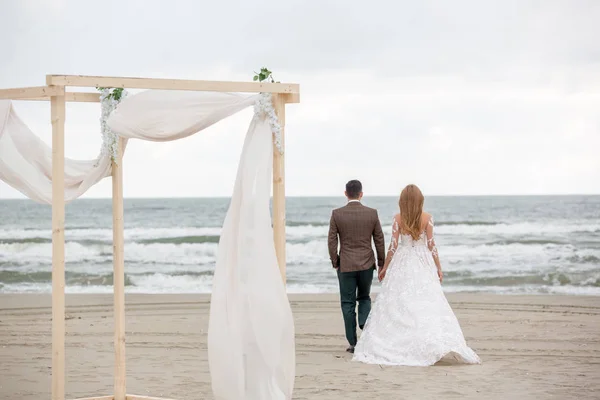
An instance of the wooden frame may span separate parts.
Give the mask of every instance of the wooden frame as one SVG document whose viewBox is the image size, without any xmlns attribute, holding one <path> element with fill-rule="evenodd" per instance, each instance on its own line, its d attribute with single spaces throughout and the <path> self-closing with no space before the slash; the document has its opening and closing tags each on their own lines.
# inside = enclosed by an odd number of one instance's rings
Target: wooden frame
<svg viewBox="0 0 600 400">
<path fill-rule="evenodd" d="M 65 213 L 64 190 L 64 135 L 66 102 L 100 102 L 99 93 L 67 92 L 65 87 L 98 87 L 229 92 L 272 93 L 274 106 L 282 129 L 282 147 L 284 143 L 285 104 L 299 102 L 299 85 L 282 83 L 234 82 L 87 76 L 57 75 L 46 75 L 47 86 L 9 89 L 0 89 L 0 99 L 50 101 L 52 129 L 52 400 L 65 400 Z M 162 400 L 158 398 L 126 394 L 125 339 L 124 258 L 123 191 L 123 153 L 120 145 L 116 163 L 112 162 L 113 247 L 114 327 L 115 366 L 114 377 L 114 395 L 87 398 L 78 400 Z M 286 279 L 285 230 L 285 158 L 273 145 L 273 220 L 274 240 L 278 263 L 284 284 Z"/>
<path fill-rule="evenodd" d="M 126 395 L 125 398 L 127 400 L 172 400 L 170 399 L 153 397 L 136 395 Z M 117 397 L 110 395 L 112 396 L 104 396 L 96 397 L 82 398 L 76 400 L 113 400 Z"/>
</svg>

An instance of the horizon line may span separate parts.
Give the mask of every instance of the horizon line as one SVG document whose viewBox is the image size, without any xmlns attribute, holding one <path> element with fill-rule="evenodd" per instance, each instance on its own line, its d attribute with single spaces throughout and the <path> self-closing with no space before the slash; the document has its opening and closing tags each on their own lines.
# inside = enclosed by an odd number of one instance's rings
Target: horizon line
<svg viewBox="0 0 600 400">
<path fill-rule="evenodd" d="M 600 196 L 600 193 L 582 193 L 554 194 L 548 194 L 435 194 L 425 196 L 427 197 L 563 197 L 586 196 Z M 123 197 L 124 199 L 135 200 L 188 199 L 228 199 L 232 196 L 218 196 L 173 196 L 169 197 L 153 196 L 129 196 Z M 286 199 L 295 198 L 343 198 L 345 195 L 287 195 Z M 374 195 L 363 195 L 364 199 L 372 198 L 393 197 L 398 197 L 398 194 L 391 195 L 387 194 L 376 194 Z M 81 197 L 74 200 L 109 200 L 113 197 Z M 19 200 L 32 200 L 26 197 L 12 197 L 6 198 L 0 197 L 0 201 Z"/>
</svg>

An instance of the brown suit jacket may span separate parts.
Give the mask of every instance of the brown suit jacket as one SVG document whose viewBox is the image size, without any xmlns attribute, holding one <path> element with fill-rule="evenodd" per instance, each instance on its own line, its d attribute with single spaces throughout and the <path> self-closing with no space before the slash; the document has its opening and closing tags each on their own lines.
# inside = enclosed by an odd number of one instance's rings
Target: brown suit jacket
<svg viewBox="0 0 600 400">
<path fill-rule="evenodd" d="M 340 268 L 340 272 L 360 271 L 375 267 L 375 258 L 372 243 L 374 241 L 377 254 L 377 263 L 380 268 L 384 266 L 385 254 L 385 247 L 384 238 L 377 210 L 364 206 L 359 202 L 349 202 L 346 206 L 332 211 L 328 239 L 329 254 L 334 268 Z M 338 254 L 338 236 L 340 247 Z"/>
</svg>

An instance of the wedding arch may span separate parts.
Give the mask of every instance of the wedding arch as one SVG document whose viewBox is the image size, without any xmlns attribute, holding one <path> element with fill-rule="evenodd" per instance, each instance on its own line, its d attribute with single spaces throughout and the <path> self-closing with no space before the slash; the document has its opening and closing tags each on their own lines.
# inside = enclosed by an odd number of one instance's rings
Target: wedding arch
<svg viewBox="0 0 600 400">
<path fill-rule="evenodd" d="M 0 89 L 0 178 L 35 201 L 52 204 L 52 400 L 65 400 L 65 203 L 78 197 L 103 178 L 112 176 L 113 237 L 114 335 L 115 362 L 113 395 L 88 398 L 88 400 L 147 400 L 153 397 L 126 394 L 125 345 L 125 300 L 123 194 L 123 156 L 128 138 L 156 141 L 169 141 L 189 136 L 249 106 L 254 106 L 255 114 L 247 134 L 229 210 L 223 228 L 214 280 L 220 279 L 218 287 L 213 289 L 209 330 L 209 359 L 213 391 L 218 390 L 223 398 L 239 398 L 244 389 L 244 375 L 248 369 L 254 377 L 262 369 L 265 373 L 264 379 L 275 382 L 277 397 L 288 398 L 293 388 L 294 362 L 293 323 L 288 303 L 285 294 L 285 187 L 284 146 L 285 104 L 299 102 L 299 85 L 270 82 L 237 82 L 59 75 L 46 75 L 46 86 L 9 89 Z M 102 120 L 103 148 L 98 159 L 83 161 L 64 158 L 66 102 L 102 103 Z M 52 148 L 34 135 L 16 114 L 11 100 L 51 101 Z M 272 282 L 272 298 L 263 292 L 257 295 L 247 288 L 256 278 Z M 241 347 L 225 348 L 234 333 L 242 343 L 249 333 L 254 341 L 251 350 Z M 102 93 L 66 91 L 68 87 L 101 88 Z M 221 339 L 214 334 L 212 351 L 210 328 L 230 332 Z M 124 88 L 148 90 L 125 98 Z M 272 224 L 269 209 L 271 182 L 273 191 Z M 224 305 L 225 317 L 212 309 Z M 266 323 L 261 313 L 277 316 Z M 235 368 L 239 368 L 241 378 L 235 378 Z M 244 96 L 237 93 L 254 93 L 258 95 Z M 232 299 L 239 305 L 231 310 Z M 259 355 L 252 361 L 252 351 Z M 272 270 L 263 266 L 274 265 Z"/>
</svg>

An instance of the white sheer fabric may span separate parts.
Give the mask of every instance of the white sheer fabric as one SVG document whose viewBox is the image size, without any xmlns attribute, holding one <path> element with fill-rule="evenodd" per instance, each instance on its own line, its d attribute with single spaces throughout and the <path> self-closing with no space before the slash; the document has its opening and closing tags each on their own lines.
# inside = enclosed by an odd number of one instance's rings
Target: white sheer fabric
<svg viewBox="0 0 600 400">
<path fill-rule="evenodd" d="M 163 91 L 150 90 L 125 98 L 109 119 L 108 126 L 122 138 L 121 143 L 126 147 L 126 139 L 134 138 L 152 141 L 172 141 L 192 135 L 253 104 L 260 96 L 242 96 L 230 93 Z M 42 203 L 50 204 L 52 197 L 52 149 L 34 134 L 17 115 L 10 100 L 0 100 L 0 179 L 33 200 Z M 111 161 L 106 155 L 97 160 L 83 160 L 65 159 L 65 201 L 69 202 L 81 196 L 92 186 L 111 174 Z"/>
<path fill-rule="evenodd" d="M 232 199 L 222 230 L 212 291 L 208 339 L 209 364 L 214 395 L 217 400 L 291 400 L 295 374 L 295 351 L 293 318 L 276 259 L 269 206 L 271 183 L 273 144 L 271 128 L 263 116 L 255 116 L 249 128 L 240 161 Z M 157 91 L 148 91 L 125 98 L 108 120 L 109 127 L 121 137 L 124 146 L 128 137 L 156 141 L 169 141 L 189 136 L 253 104 L 261 95 L 246 97 L 235 94 Z M 51 149 L 32 133 L 14 112 L 10 101 L 0 101 L 0 178 L 32 199 L 45 203 L 51 203 Z M 98 163 L 94 160 L 87 161 L 65 160 L 65 198 L 72 201 L 94 184 L 111 173 L 110 157 L 103 157 Z"/>
<path fill-rule="evenodd" d="M 457 362 L 472 364 L 480 363 L 479 357 L 466 343 L 460 326 L 443 292 L 431 252 L 436 251 L 433 235 L 433 224 L 422 233 L 419 240 L 415 240 L 409 235 L 404 235 L 399 232 L 397 219 L 395 217 L 389 253 L 392 258 L 382 284 L 382 290 L 377 296 L 372 310 L 368 318 L 363 332 L 355 348 L 354 360 L 372 364 L 418 366 L 430 366 L 449 355 Z"/>
<path fill-rule="evenodd" d="M 208 338 L 209 362 L 215 398 L 219 400 L 231 399 L 250 400 L 291 399 L 295 373 L 295 351 L 293 318 L 283 283 L 278 269 L 269 214 L 269 206 L 272 160 L 272 135 L 267 121 L 255 119 L 248 132 L 239 166 L 233 195 L 228 213 L 223 226 L 217 258 L 217 266 L 213 282 Z"/>
<path fill-rule="evenodd" d="M 0 100 L 0 179 L 19 191 L 34 201 L 49 204 L 52 198 L 52 149 L 31 131 L 23 122 L 16 113 L 11 100 Z M 85 193 L 90 187 L 111 174 L 111 164 L 109 158 L 102 158 L 97 164 L 95 160 L 77 160 L 65 158 L 65 201 L 69 202 Z"/>
<path fill-rule="evenodd" d="M 133 138 L 157 142 L 172 141 L 192 135 L 254 104 L 258 99 L 260 95 L 248 96 L 243 96 L 231 93 L 168 91 L 149 90 L 125 98 L 111 115 L 107 123 L 112 130 L 120 136 L 129 139 Z"/>
</svg>

